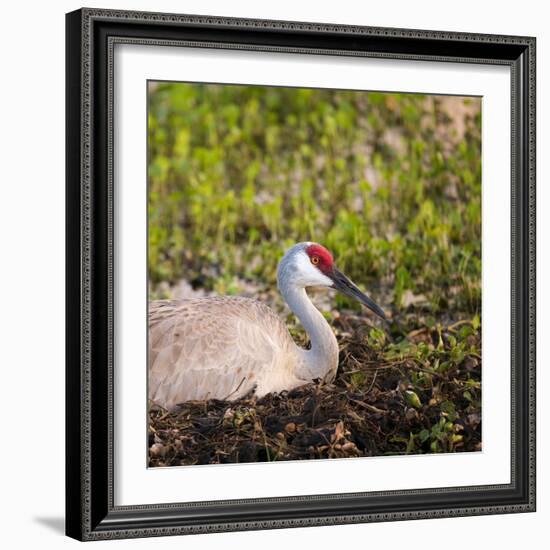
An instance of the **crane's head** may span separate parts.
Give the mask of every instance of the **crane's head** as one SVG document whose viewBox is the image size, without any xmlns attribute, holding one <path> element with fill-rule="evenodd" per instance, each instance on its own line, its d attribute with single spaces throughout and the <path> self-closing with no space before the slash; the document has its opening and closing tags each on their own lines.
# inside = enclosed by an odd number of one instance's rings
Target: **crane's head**
<svg viewBox="0 0 550 550">
<path fill-rule="evenodd" d="M 352 298 L 357 300 L 381 318 L 386 320 L 385 313 L 368 295 L 364 293 L 342 273 L 335 266 L 332 254 L 324 247 L 317 243 L 303 242 L 295 245 L 287 251 L 281 260 L 278 267 L 278 284 L 282 292 L 290 286 L 299 288 L 316 287 L 324 287 L 333 288 Z"/>
</svg>

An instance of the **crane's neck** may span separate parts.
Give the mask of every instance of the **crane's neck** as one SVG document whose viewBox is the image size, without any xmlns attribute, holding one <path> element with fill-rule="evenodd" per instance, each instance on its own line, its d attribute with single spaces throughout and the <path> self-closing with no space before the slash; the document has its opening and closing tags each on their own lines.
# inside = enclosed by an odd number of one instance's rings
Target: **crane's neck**
<svg viewBox="0 0 550 550">
<path fill-rule="evenodd" d="M 338 344 L 335 336 L 330 326 L 321 313 L 313 304 L 309 298 L 304 288 L 284 284 L 279 287 L 282 294 L 289 307 L 301 322 L 309 336 L 311 343 L 311 350 L 305 350 L 296 346 L 302 365 L 298 366 L 299 371 L 305 371 L 296 373 L 301 377 L 311 379 L 321 378 L 330 381 L 334 379 L 338 365 Z"/>
</svg>

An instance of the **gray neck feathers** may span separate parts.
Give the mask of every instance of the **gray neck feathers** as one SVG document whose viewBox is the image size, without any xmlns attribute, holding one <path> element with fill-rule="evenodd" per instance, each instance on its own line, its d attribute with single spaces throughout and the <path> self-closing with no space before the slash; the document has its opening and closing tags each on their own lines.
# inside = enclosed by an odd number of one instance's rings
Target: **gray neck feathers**
<svg viewBox="0 0 550 550">
<path fill-rule="evenodd" d="M 307 371 L 297 373 L 302 378 L 304 374 L 310 379 L 322 378 L 330 381 L 334 378 L 338 364 L 338 346 L 336 338 L 330 326 L 321 313 L 313 304 L 307 295 L 305 288 L 293 284 L 293 267 L 287 254 L 279 264 L 278 275 L 278 287 L 284 299 L 290 308 L 300 321 L 308 334 L 311 342 L 311 349 L 307 350 L 297 347 L 298 353 Z M 300 365 L 296 366 L 301 370 Z"/>
</svg>

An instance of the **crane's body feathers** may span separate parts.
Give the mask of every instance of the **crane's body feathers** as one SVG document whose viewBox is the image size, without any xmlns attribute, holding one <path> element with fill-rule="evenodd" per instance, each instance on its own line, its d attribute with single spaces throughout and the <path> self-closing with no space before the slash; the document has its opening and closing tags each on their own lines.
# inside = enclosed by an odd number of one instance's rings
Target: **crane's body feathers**
<svg viewBox="0 0 550 550">
<path fill-rule="evenodd" d="M 211 398 L 236 400 L 254 389 L 257 396 L 261 396 L 273 391 L 281 391 L 302 385 L 309 381 L 296 376 L 296 363 L 301 360 L 296 354 L 296 347 L 286 327 L 277 315 L 266 305 L 248 298 L 220 296 L 192 300 L 151 302 L 149 312 L 149 398 L 169 409 L 180 403 L 190 400 L 203 400 Z"/>
</svg>

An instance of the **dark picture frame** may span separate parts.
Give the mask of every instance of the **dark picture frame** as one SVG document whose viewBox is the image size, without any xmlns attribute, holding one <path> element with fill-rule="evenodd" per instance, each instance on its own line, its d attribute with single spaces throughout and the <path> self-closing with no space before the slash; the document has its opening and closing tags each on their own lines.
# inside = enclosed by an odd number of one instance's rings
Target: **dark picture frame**
<svg viewBox="0 0 550 550">
<path fill-rule="evenodd" d="M 80 540 L 91 540 L 400 520 L 535 511 L 535 38 L 306 23 L 88 9 L 67 13 L 66 26 L 66 305 L 66 534 Z M 511 197 L 512 257 L 511 320 L 512 379 L 511 384 L 511 480 L 510 484 L 321 495 L 310 495 L 194 503 L 150 504 L 116 507 L 113 496 L 113 344 L 113 264 L 116 251 L 113 246 L 113 48 L 116 43 L 193 46 L 301 53 L 505 65 L 511 67 L 511 150 L 512 166 Z"/>
</svg>

